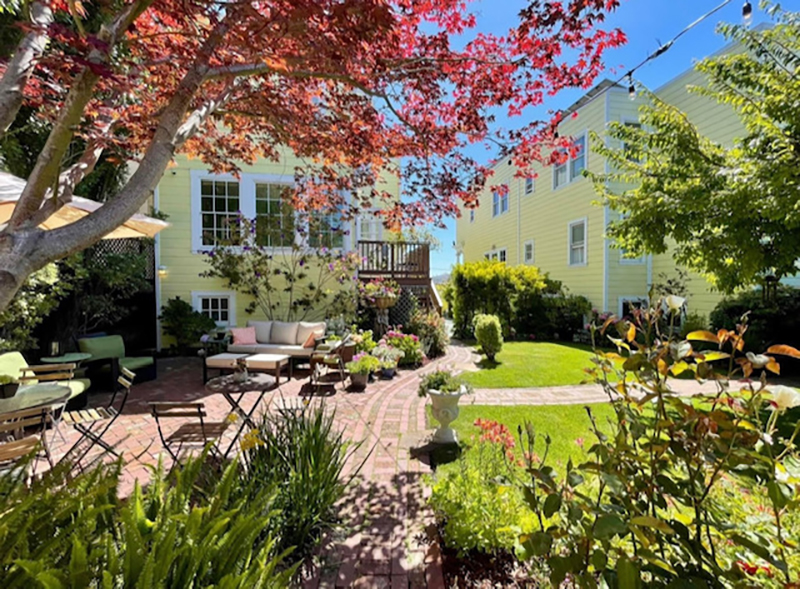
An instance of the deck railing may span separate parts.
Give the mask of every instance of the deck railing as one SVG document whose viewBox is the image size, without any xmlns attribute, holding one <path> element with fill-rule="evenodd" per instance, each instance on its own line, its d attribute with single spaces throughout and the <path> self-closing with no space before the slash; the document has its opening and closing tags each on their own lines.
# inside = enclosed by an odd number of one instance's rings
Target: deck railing
<svg viewBox="0 0 800 589">
<path fill-rule="evenodd" d="M 430 248 L 428 243 L 393 242 L 379 241 L 358 241 L 358 252 L 362 260 L 360 265 L 359 276 L 363 279 L 370 279 L 378 277 L 390 278 L 401 284 L 427 284 L 430 279 Z"/>
</svg>

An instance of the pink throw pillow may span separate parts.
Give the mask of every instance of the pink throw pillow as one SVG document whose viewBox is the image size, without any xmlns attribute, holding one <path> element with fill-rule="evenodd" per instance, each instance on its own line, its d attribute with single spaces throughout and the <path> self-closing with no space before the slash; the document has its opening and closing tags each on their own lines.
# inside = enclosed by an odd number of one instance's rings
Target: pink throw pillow
<svg viewBox="0 0 800 589">
<path fill-rule="evenodd" d="M 243 328 L 230 328 L 233 338 L 233 345 L 255 345 L 257 344 L 255 327 L 247 327 Z"/>
</svg>

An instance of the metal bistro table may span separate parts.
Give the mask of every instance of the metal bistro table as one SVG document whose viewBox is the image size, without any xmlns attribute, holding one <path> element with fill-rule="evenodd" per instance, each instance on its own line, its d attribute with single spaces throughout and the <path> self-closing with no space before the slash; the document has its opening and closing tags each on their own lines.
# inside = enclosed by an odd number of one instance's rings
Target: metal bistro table
<svg viewBox="0 0 800 589">
<path fill-rule="evenodd" d="M 279 383 L 275 377 L 264 373 L 249 373 L 243 381 L 237 381 L 234 374 L 226 375 L 210 379 L 205 386 L 208 392 L 222 394 L 233 410 L 242 418 L 243 422 L 237 433 L 237 438 L 245 424 L 255 429 L 255 423 L 252 418 L 266 393 L 279 388 Z M 251 392 L 259 392 L 259 396 L 249 413 L 245 411 L 241 404 L 245 394 Z"/>
<path fill-rule="evenodd" d="M 71 393 L 70 388 L 64 385 L 40 383 L 41 384 L 21 385 L 18 389 L 16 395 L 10 398 L 0 399 L 0 414 L 13 412 L 41 406 L 58 405 L 67 401 Z"/>
</svg>

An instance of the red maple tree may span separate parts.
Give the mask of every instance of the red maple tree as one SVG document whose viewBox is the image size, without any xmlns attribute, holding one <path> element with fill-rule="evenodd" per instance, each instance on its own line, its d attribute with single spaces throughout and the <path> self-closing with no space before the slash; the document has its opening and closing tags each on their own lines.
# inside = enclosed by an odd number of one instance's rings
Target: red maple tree
<svg viewBox="0 0 800 589">
<path fill-rule="evenodd" d="M 360 204 L 390 196 L 381 192 L 375 179 L 385 169 L 402 177 L 403 198 L 385 211 L 387 225 L 433 221 L 458 214 L 459 202 L 473 203 L 490 175 L 488 167 L 466 156 L 463 148 L 475 142 L 496 143 L 520 165 L 553 157 L 553 120 L 530 121 L 512 134 L 493 129 L 492 110 L 500 106 L 516 116 L 565 87 L 589 87 L 603 68 L 603 51 L 625 42 L 622 31 L 601 29 L 606 13 L 616 8 L 619 0 L 529 0 L 516 26 L 502 36 L 481 32 L 469 0 L 96 0 L 90 6 L 78 0 L 31 0 L 18 22 L 24 33 L 12 57 L 0 66 L 0 136 L 7 130 L 23 103 L 33 104 L 52 129 L 9 222 L 0 233 L 0 310 L 4 309 L 27 276 L 45 264 L 91 245 L 136 212 L 156 187 L 167 166 L 179 151 L 200 159 L 214 171 L 232 171 L 259 158 L 277 159 L 286 148 L 308 163 L 295 171 L 297 208 L 333 207 L 353 214 Z M 89 216 L 62 228 L 44 231 L 37 226 L 70 199 L 75 187 L 103 154 L 138 165 L 117 195 Z M 66 151 L 78 141 L 86 148 L 78 162 L 64 165 Z"/>
</svg>

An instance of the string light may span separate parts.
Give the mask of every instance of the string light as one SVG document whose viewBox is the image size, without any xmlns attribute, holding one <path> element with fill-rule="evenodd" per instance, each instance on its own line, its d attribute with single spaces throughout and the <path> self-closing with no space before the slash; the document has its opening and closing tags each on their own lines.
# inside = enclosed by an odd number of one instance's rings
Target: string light
<svg viewBox="0 0 800 589">
<path fill-rule="evenodd" d="M 749 1 L 745 1 L 742 10 L 742 16 L 744 24 L 749 27 L 753 19 L 753 11 L 751 3 Z"/>
<path fill-rule="evenodd" d="M 629 99 L 634 102 L 636 98 L 636 90 L 632 76 L 632 72 L 630 72 L 627 77 L 628 77 L 628 81 L 629 85 L 628 87 Z"/>
</svg>

